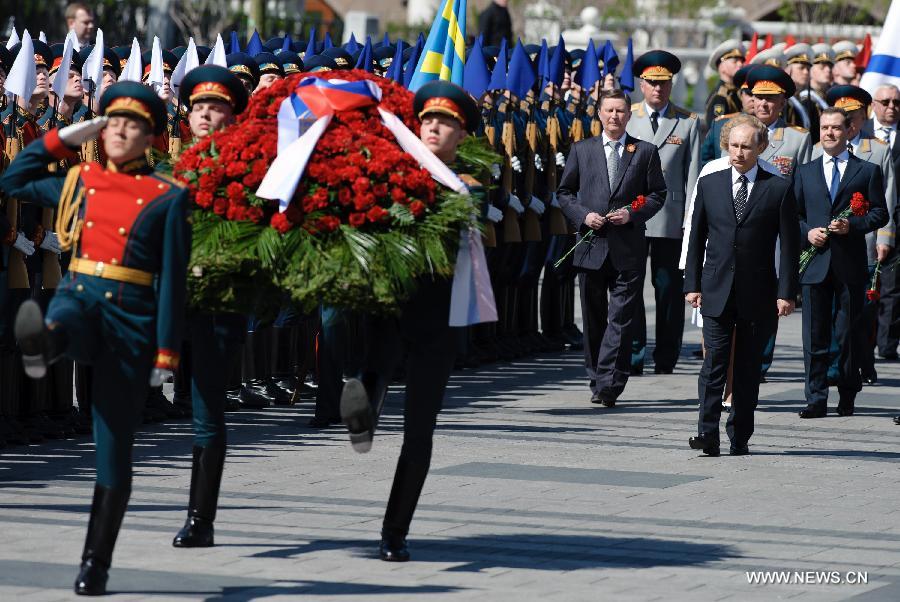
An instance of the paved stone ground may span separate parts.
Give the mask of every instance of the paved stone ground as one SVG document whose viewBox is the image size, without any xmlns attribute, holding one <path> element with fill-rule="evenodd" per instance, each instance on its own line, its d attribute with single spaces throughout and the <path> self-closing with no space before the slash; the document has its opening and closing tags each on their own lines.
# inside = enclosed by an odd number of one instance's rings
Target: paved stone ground
<svg viewBox="0 0 900 602">
<path fill-rule="evenodd" d="M 519 600 L 900 600 L 900 430 L 889 418 L 899 412 L 900 364 L 879 363 L 880 384 L 863 390 L 855 417 L 802 421 L 795 414 L 803 404 L 800 316 L 782 320 L 775 366 L 764 386 L 750 457 L 701 458 L 685 444 L 695 428 L 697 360 L 689 356 L 700 340 L 696 329 L 687 325 L 685 354 L 674 375 L 634 378 L 616 409 L 605 410 L 590 405 L 579 353 L 556 354 L 454 374 L 436 438 L 433 467 L 411 530 L 413 562 L 399 565 L 377 561 L 375 546 L 400 442 L 399 393 L 392 393 L 383 428 L 370 455 L 353 454 L 340 428 L 318 433 L 305 427 L 312 405 L 229 415 L 231 444 L 218 519 L 216 548 L 192 551 L 171 548 L 171 538 L 183 522 L 189 476 L 190 425 L 186 421 L 150 427 L 139 433 L 133 496 L 116 551 L 110 585 L 113 600 L 210 599 Z M 83 541 L 92 484 L 92 443 L 84 439 L 0 451 L 0 600 L 59 600 L 75 598 L 69 593 Z M 747 570 L 867 572 L 868 584 L 812 585 L 748 585 Z"/>
</svg>

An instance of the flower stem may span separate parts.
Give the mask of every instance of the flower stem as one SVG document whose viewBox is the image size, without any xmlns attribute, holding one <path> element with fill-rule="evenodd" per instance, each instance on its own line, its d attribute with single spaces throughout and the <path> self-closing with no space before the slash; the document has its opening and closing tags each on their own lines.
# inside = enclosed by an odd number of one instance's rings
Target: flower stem
<svg viewBox="0 0 900 602">
<path fill-rule="evenodd" d="M 582 237 L 572 248 L 568 250 L 564 256 L 554 263 L 554 269 L 558 269 L 564 262 L 578 247 L 580 245 L 593 237 L 595 232 L 594 230 L 590 230 L 587 234 Z"/>
</svg>

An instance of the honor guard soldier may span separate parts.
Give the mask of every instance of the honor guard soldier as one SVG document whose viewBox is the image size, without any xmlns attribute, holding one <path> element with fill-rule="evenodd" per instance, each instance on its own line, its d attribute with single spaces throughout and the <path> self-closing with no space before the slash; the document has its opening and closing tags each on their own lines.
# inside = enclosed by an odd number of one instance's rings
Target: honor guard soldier
<svg viewBox="0 0 900 602">
<path fill-rule="evenodd" d="M 810 85 L 808 89 L 800 89 L 798 96 L 806 103 L 810 98 L 820 112 L 829 106 L 824 98 L 828 90 L 833 84 L 834 51 L 828 43 L 819 43 L 812 46 L 812 65 L 810 69 Z"/>
<path fill-rule="evenodd" d="M 260 74 L 258 65 L 253 59 L 244 53 L 240 52 L 227 54 L 226 59 L 228 69 L 237 76 L 242 83 L 249 95 L 255 90 L 259 82 Z"/>
<path fill-rule="evenodd" d="M 253 57 L 259 68 L 259 81 L 254 93 L 269 87 L 279 80 L 283 79 L 285 75 L 281 64 L 277 57 L 272 53 L 262 52 Z"/>
<path fill-rule="evenodd" d="M 48 366 L 65 356 L 94 366 L 100 378 L 93 379 L 93 412 L 97 477 L 80 573 L 75 584 L 76 593 L 86 595 L 104 594 L 114 546 L 131 491 L 134 430 L 149 386 L 159 386 L 177 367 L 186 294 L 186 268 L 190 252 L 187 190 L 170 178 L 152 171 L 145 154 L 167 123 L 165 104 L 153 90 L 134 81 L 112 85 L 101 98 L 99 110 L 104 117 L 51 132 L 19 154 L 0 180 L 3 191 L 38 205 L 59 209 L 63 247 L 72 246 L 73 259 L 44 317 L 36 302 L 24 302 L 16 317 L 15 328 L 26 373 L 33 378 L 45 376 Z M 95 163 L 83 164 L 64 174 L 49 172 L 47 164 L 74 157 L 83 142 L 99 133 L 110 161 L 105 168 Z"/>
<path fill-rule="evenodd" d="M 425 277 L 407 302 L 402 305 L 399 316 L 374 316 L 369 319 L 369 346 L 360 378 L 350 378 L 342 389 L 341 412 L 355 450 L 363 452 L 370 449 L 375 424 L 395 369 L 403 358 L 406 346 L 406 394 L 404 404 L 404 438 L 383 523 L 380 556 L 384 561 L 403 562 L 410 559 L 406 538 L 430 465 L 436 421 L 453 365 L 456 346 L 454 329 L 449 326 L 451 282 L 448 278 L 429 279 Z M 448 165 L 453 166 L 456 160 L 456 149 L 468 133 L 476 129 L 479 116 L 476 104 L 463 89 L 449 82 L 437 80 L 424 85 L 416 92 L 413 111 L 422 121 L 420 136 L 427 147 Z M 470 190 L 482 188 L 472 177 L 461 173 L 460 177 Z"/>
<path fill-rule="evenodd" d="M 176 387 L 188 388 L 192 406 L 194 441 L 188 516 L 184 526 L 172 542 L 175 547 L 207 547 L 213 545 L 213 523 L 216 514 L 218 493 L 225 459 L 226 429 L 224 416 L 227 373 L 226 366 L 233 365 L 234 356 L 240 359 L 240 346 L 245 334 L 247 318 L 243 315 L 189 311 L 186 322 L 186 337 L 179 369 L 176 375 Z M 204 137 L 230 124 L 247 107 L 248 95 L 241 81 L 226 68 L 212 65 L 203 65 L 192 70 L 185 76 L 180 88 L 180 104 L 187 107 L 190 128 L 195 140 Z"/>
<path fill-rule="evenodd" d="M 847 113 L 847 149 L 853 156 L 879 166 L 882 175 L 883 193 L 889 216 L 894 214 L 897 198 L 896 177 L 890 147 L 882 141 L 863 131 L 872 99 L 868 92 L 856 86 L 840 85 L 831 88 L 825 96 L 828 104 Z M 863 311 L 853 335 L 860 336 L 858 364 L 864 384 L 870 385 L 878 381 L 874 363 L 874 340 L 876 333 L 879 301 L 867 300 L 863 307 Z M 866 240 L 869 280 L 874 276 L 876 263 L 886 261 L 893 251 L 896 239 L 895 224 L 893 219 L 876 231 L 867 233 Z M 830 373 L 834 378 L 839 374 L 838 354 L 834 354 Z M 812 160 L 817 159 L 823 155 L 822 145 L 818 145 L 813 149 Z M 838 322 L 842 326 L 847 322 Z"/>
<path fill-rule="evenodd" d="M 812 49 L 810 45 L 803 43 L 797 43 L 786 49 L 784 54 L 786 62 L 785 70 L 791 77 L 797 90 L 809 89 L 810 85 L 810 71 L 812 63 Z M 787 100 L 794 109 L 795 121 L 789 125 L 799 125 L 810 131 L 814 143 L 817 139 L 818 124 L 816 120 L 817 112 L 813 106 L 808 106 L 808 102 L 801 101 L 798 93 Z"/>
<path fill-rule="evenodd" d="M 318 56 L 322 56 L 329 59 L 334 62 L 335 65 L 334 70 L 350 70 L 354 68 L 356 61 L 343 47 L 332 47 L 321 52 Z"/>
<path fill-rule="evenodd" d="M 858 51 L 857 45 L 854 42 L 847 40 L 836 42 L 832 47 L 834 54 L 833 79 L 834 85 L 859 85 L 859 73 L 855 62 Z"/>
<path fill-rule="evenodd" d="M 93 100 L 94 86 L 99 85 L 101 94 L 105 92 L 111 85 L 117 82 L 120 76 L 123 65 L 119 56 L 112 48 L 104 48 L 103 61 L 103 77 L 101 82 L 96 82 L 82 81 L 83 84 L 85 96 L 83 101 L 86 109 L 90 111 L 88 118 L 92 118 L 95 114 L 97 110 L 96 104 Z M 82 65 L 86 62 L 94 47 L 93 45 L 84 47 L 78 52 Z"/>
<path fill-rule="evenodd" d="M 295 74 L 304 72 L 304 65 L 302 60 L 297 53 L 290 51 L 279 51 L 276 55 L 281 65 L 285 75 L 285 77 Z"/>
<path fill-rule="evenodd" d="M 683 275 L 678 267 L 682 238 L 686 199 L 695 184 L 700 168 L 699 118 L 696 114 L 676 106 L 670 100 L 673 76 L 680 71 L 681 63 L 675 55 L 663 50 L 653 50 L 642 55 L 633 63 L 633 75 L 638 78 L 644 101 L 631 105 L 632 116 L 627 125 L 627 134 L 653 144 L 657 149 L 666 183 L 666 199 L 662 209 L 646 222 L 647 254 L 650 259 L 650 274 L 656 301 L 654 368 L 655 374 L 671 374 L 680 355 L 684 324 L 684 310 L 682 288 Z M 645 308 L 642 295 L 638 295 L 633 323 L 631 375 L 642 375 L 647 341 Z"/>
<path fill-rule="evenodd" d="M 719 45 L 713 52 L 709 62 L 709 67 L 719 73 L 719 81 L 706 102 L 706 126 L 710 127 L 714 120 L 722 115 L 736 113 L 741 110 L 737 89 L 733 81 L 734 74 L 744 65 L 744 50 L 740 40 L 730 39 Z"/>
</svg>

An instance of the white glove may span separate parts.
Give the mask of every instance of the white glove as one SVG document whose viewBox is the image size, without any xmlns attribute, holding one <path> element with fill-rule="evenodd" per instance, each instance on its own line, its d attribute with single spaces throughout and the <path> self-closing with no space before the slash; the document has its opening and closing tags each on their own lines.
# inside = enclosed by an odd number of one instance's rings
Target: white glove
<svg viewBox="0 0 900 602">
<path fill-rule="evenodd" d="M 16 240 L 12 246 L 26 256 L 31 256 L 35 251 L 34 243 L 26 237 L 22 232 L 18 232 Z"/>
<path fill-rule="evenodd" d="M 561 208 L 556 192 L 555 192 L 553 193 L 552 194 L 551 201 L 551 205 L 552 207 Z"/>
<path fill-rule="evenodd" d="M 97 137 L 99 133 L 106 125 L 109 118 L 105 116 L 99 116 L 90 120 L 61 128 L 58 133 L 60 140 L 67 146 L 73 148 L 79 147 L 84 143 Z"/>
<path fill-rule="evenodd" d="M 491 175 L 494 180 L 498 180 L 501 176 L 501 166 L 494 162 L 491 166 Z"/>
<path fill-rule="evenodd" d="M 494 223 L 498 223 L 502 220 L 503 216 L 503 212 L 499 209 L 493 205 L 489 205 L 487 211 L 487 219 Z"/>
<path fill-rule="evenodd" d="M 529 209 L 533 211 L 539 216 L 543 215 L 546 208 L 543 202 L 536 197 L 532 195 L 531 200 L 529 205 Z"/>
<path fill-rule="evenodd" d="M 516 195 L 510 193 L 509 198 L 509 206 L 513 208 L 518 214 L 524 213 L 525 209 L 520 200 Z"/>
<path fill-rule="evenodd" d="M 540 155 L 536 154 L 535 153 L 534 161 L 535 169 L 538 171 L 542 172 L 543 170 L 543 164 Z"/>
<path fill-rule="evenodd" d="M 556 164 L 559 167 L 565 167 L 565 158 L 562 152 L 557 152 L 555 156 Z"/>
<path fill-rule="evenodd" d="M 157 368 L 153 368 L 150 376 L 149 383 L 150 387 L 157 387 L 161 386 L 173 376 L 173 371 L 167 369 Z"/>
<path fill-rule="evenodd" d="M 61 253 L 61 250 L 58 237 L 56 233 L 51 231 L 46 231 L 42 242 L 41 243 L 40 248 L 47 251 L 50 251 L 58 255 Z"/>
<path fill-rule="evenodd" d="M 522 167 L 521 162 L 518 157 L 514 156 L 510 158 L 511 169 L 517 173 L 522 173 Z"/>
</svg>

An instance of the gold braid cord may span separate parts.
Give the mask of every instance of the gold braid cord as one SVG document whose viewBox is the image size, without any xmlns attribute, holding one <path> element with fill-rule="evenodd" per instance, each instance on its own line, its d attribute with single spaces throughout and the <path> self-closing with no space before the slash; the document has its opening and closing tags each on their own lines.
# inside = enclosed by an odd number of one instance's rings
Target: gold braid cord
<svg viewBox="0 0 900 602">
<path fill-rule="evenodd" d="M 84 195 L 83 187 L 78 189 L 81 169 L 80 165 L 71 168 L 66 177 L 58 204 L 55 226 L 61 250 L 67 251 L 73 248 L 78 242 L 84 221 L 78 218 L 79 212 Z"/>
</svg>

